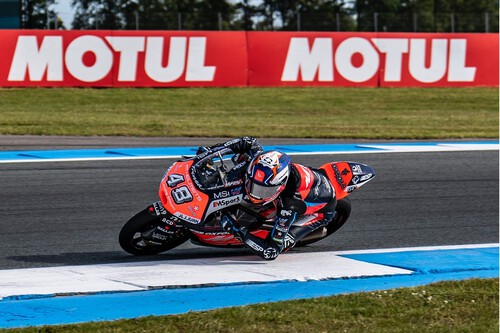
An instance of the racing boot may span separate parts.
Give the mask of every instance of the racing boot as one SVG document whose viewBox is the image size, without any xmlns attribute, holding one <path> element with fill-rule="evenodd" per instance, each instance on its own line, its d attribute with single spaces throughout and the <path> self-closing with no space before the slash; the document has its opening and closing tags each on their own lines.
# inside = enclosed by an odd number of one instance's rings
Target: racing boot
<svg viewBox="0 0 500 333">
<path fill-rule="evenodd" d="M 327 216 L 325 215 L 326 218 L 313 223 L 306 226 L 292 226 L 289 231 L 284 240 L 283 245 L 283 252 L 286 252 L 290 250 L 301 241 L 306 243 L 323 238 L 327 235 L 327 230 L 326 226 L 333 220 L 333 214 Z"/>
</svg>

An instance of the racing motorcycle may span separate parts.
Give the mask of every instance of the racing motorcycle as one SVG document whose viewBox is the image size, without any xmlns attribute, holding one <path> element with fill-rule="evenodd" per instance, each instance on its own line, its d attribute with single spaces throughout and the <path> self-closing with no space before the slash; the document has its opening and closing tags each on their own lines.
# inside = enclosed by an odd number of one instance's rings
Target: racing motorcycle
<svg viewBox="0 0 500 333">
<path fill-rule="evenodd" d="M 244 247 L 242 241 L 224 230 L 220 224 L 223 214 L 230 214 L 239 224 L 258 237 L 265 238 L 274 227 L 276 212 L 276 203 L 272 202 L 262 206 L 254 206 L 245 199 L 244 184 L 239 172 L 234 175 L 235 166 L 248 156 L 234 155 L 230 158 L 219 153 L 215 156 L 203 156 L 208 163 L 197 163 L 200 159 L 200 155 L 182 158 L 169 167 L 162 178 L 159 188 L 159 201 L 153 203 L 128 220 L 122 228 L 119 235 L 119 245 L 127 252 L 134 255 L 153 255 L 172 249 L 189 240 L 198 245 L 216 247 Z M 345 224 L 351 214 L 351 202 L 347 196 L 352 192 L 374 178 L 375 172 L 371 166 L 355 162 L 340 161 L 326 163 L 318 169 L 328 177 L 335 190 L 337 199 L 336 211 L 333 220 L 327 225 L 314 230 L 290 246 L 302 246 L 319 241 L 332 234 Z M 305 227 L 322 218 L 317 214 L 300 216 L 293 224 L 294 227 Z M 158 233 L 156 228 L 162 228 L 166 232 Z"/>
</svg>

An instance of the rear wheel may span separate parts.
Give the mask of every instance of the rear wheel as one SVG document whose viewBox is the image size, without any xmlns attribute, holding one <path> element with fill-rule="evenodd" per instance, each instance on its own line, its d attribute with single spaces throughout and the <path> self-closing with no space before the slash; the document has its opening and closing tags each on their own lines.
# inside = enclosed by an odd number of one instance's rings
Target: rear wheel
<svg viewBox="0 0 500 333">
<path fill-rule="evenodd" d="M 336 213 L 333 220 L 327 225 L 327 236 L 332 234 L 345 224 L 351 213 L 351 202 L 349 198 L 345 197 L 337 202 L 336 209 Z"/>
<path fill-rule="evenodd" d="M 189 239 L 189 230 L 184 227 L 177 227 L 175 234 L 169 236 L 158 244 L 154 244 L 146 240 L 143 236 L 143 234 L 150 234 L 156 227 L 162 223 L 162 219 L 166 218 L 166 215 L 154 216 L 148 213 L 148 209 L 145 209 L 128 220 L 121 230 L 119 236 L 119 243 L 123 250 L 134 255 L 151 255 L 160 253 L 176 247 L 180 245 Z"/>
<path fill-rule="evenodd" d="M 296 244 L 297 247 L 303 246 L 314 243 L 327 237 L 337 231 L 341 227 L 345 224 L 349 217 L 351 212 L 351 201 L 346 197 L 338 201 L 335 209 L 336 213 L 333 219 L 326 227 L 322 227 L 317 229 L 306 236 Z"/>
</svg>

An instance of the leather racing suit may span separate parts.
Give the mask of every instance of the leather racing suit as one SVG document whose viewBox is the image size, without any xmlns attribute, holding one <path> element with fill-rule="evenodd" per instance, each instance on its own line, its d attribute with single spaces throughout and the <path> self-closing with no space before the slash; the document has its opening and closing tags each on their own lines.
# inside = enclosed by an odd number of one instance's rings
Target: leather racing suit
<svg viewBox="0 0 500 333">
<path fill-rule="evenodd" d="M 274 260 L 282 251 L 291 249 L 299 240 L 316 229 L 327 225 L 334 217 L 336 204 L 335 191 L 329 180 L 320 170 L 308 167 L 295 163 L 291 163 L 289 177 L 285 188 L 274 202 L 277 209 L 274 227 L 265 239 L 256 236 L 252 234 L 242 226 L 238 226 L 237 222 L 229 215 L 224 215 L 221 221 L 223 228 L 242 241 L 249 250 L 260 257 L 267 260 Z M 200 147 L 198 153 L 206 151 L 214 151 L 224 148 L 229 148 L 236 154 L 242 155 L 247 154 L 252 158 L 263 151 L 257 139 L 250 137 L 243 137 L 209 147 Z M 293 223 L 302 217 L 310 214 L 318 214 L 318 218 L 313 219 L 311 223 L 306 223 L 300 226 L 293 226 Z M 245 170 L 251 160 L 238 164 L 240 177 L 245 177 Z"/>
</svg>

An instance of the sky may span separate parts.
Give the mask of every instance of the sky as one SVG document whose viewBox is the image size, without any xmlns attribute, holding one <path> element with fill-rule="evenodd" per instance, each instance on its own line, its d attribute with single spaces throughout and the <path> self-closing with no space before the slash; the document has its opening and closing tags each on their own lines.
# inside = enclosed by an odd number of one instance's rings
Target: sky
<svg viewBox="0 0 500 333">
<path fill-rule="evenodd" d="M 71 24 L 73 19 L 73 11 L 71 5 L 71 0 L 58 0 L 58 1 L 55 7 L 55 11 L 59 14 L 58 15 L 62 20 L 63 21 L 66 28 L 69 29 L 71 28 Z"/>
</svg>

